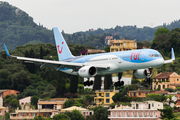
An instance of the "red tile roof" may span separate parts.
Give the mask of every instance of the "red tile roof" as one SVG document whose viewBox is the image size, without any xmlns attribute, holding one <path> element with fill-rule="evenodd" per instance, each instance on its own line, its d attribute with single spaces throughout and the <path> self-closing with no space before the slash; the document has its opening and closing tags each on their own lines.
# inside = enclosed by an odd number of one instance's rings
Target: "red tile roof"
<svg viewBox="0 0 180 120">
<path fill-rule="evenodd" d="M 167 73 L 160 73 L 155 77 L 153 79 L 163 78 L 167 78 L 174 72 L 169 72 Z"/>
</svg>

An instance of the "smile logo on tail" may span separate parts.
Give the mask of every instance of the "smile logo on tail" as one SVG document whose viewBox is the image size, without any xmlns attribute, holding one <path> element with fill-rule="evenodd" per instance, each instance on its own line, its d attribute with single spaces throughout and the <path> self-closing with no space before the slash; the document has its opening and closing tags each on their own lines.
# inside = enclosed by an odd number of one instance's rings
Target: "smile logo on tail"
<svg viewBox="0 0 180 120">
<path fill-rule="evenodd" d="M 61 46 L 57 45 L 58 51 L 61 55 L 63 48 L 62 46 L 60 51 L 59 47 Z M 61 43 L 64 44 L 64 42 Z"/>
</svg>

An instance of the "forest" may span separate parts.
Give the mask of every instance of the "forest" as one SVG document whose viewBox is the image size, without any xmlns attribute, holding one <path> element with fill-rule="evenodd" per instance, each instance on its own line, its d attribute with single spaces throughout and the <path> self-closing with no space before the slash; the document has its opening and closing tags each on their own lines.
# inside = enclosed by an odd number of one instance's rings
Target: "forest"
<svg viewBox="0 0 180 120">
<path fill-rule="evenodd" d="M 6 2 L 1 2 L 0 7 L 0 50 L 3 50 L 3 43 L 7 43 L 6 44 L 9 50 L 15 50 L 16 47 L 22 45 L 30 44 L 45 43 L 50 43 L 55 44 L 54 39 L 53 32 L 45 27 L 39 23 L 38 25 L 34 22 L 32 17 L 22 10 L 18 8 L 13 6 Z M 113 28 L 107 29 L 103 29 L 99 28 L 96 30 L 89 29 L 88 31 L 79 31 L 72 34 L 65 33 L 62 29 L 62 33 L 64 37 L 68 44 L 82 44 L 87 45 L 101 49 L 104 49 L 104 47 L 107 47 L 104 40 L 106 36 L 111 35 L 115 39 L 120 39 L 124 38 L 129 39 L 135 39 L 140 42 L 146 40 L 150 42 L 151 42 L 154 37 L 154 32 L 155 32 L 157 28 L 164 27 L 168 28 L 170 30 L 180 26 L 180 20 L 175 20 L 177 21 L 174 21 L 169 24 L 165 24 L 165 22 L 162 26 L 158 26 L 153 28 L 149 27 L 137 28 L 136 25 L 132 26 L 118 26 L 118 25 Z"/>
</svg>

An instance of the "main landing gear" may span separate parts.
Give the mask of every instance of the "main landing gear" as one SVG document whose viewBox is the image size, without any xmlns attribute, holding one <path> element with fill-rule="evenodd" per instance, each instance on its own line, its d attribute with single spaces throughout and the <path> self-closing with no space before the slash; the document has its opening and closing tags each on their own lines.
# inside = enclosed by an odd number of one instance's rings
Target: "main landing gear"
<svg viewBox="0 0 180 120">
<path fill-rule="evenodd" d="M 85 83 L 84 81 L 84 86 L 88 85 L 87 86 L 93 85 L 93 81 L 91 81 L 93 80 L 89 81 L 89 77 L 88 79 Z"/>
<path fill-rule="evenodd" d="M 122 73 L 118 73 L 118 81 L 114 83 L 114 84 L 115 87 L 119 86 L 123 86 L 124 85 L 124 81 L 120 81 L 122 77 Z"/>
</svg>

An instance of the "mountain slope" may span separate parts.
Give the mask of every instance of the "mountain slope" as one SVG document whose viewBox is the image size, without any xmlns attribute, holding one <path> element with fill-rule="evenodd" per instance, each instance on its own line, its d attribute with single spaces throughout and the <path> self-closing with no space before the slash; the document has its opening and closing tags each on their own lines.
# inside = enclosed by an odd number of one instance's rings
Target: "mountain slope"
<svg viewBox="0 0 180 120">
<path fill-rule="evenodd" d="M 13 50 L 14 50 L 16 46 L 23 45 L 29 43 L 41 43 L 39 42 L 48 43 L 52 43 L 54 44 L 53 34 L 52 31 L 48 30 L 42 26 L 39 26 L 33 22 L 33 18 L 28 15 L 28 14 L 17 8 L 13 6 L 9 5 L 9 3 L 5 2 L 1 2 L 0 5 L 0 50 L 4 49 L 3 47 L 3 43 L 5 43 L 8 47 L 8 49 Z"/>
</svg>

